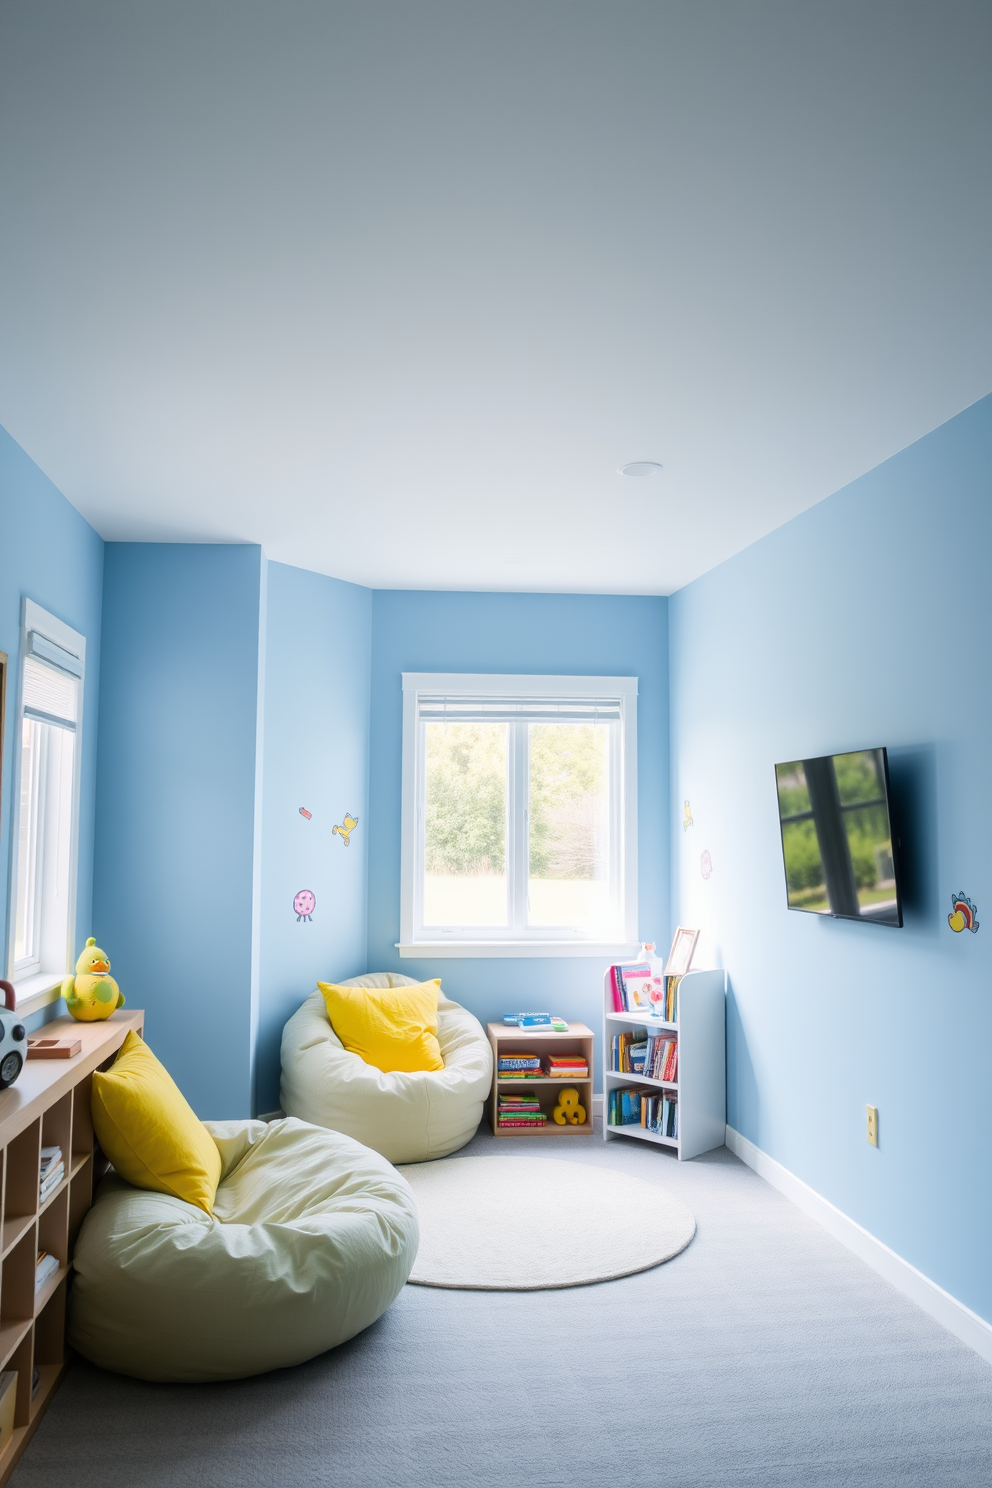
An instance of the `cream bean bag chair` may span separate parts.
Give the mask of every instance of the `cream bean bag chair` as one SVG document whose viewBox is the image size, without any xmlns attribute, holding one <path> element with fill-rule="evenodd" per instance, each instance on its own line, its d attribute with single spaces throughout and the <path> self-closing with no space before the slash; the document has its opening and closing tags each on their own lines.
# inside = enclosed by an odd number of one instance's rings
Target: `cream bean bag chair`
<svg viewBox="0 0 992 1488">
<path fill-rule="evenodd" d="M 438 1002 L 438 1039 L 445 1068 L 439 1071 L 395 1072 L 385 1073 L 344 1049 L 330 1023 L 323 995 L 317 989 L 285 1025 L 282 1043 L 281 1104 L 287 1115 L 345 1133 L 397 1164 L 442 1158 L 462 1147 L 476 1132 L 492 1084 L 492 1049 L 480 1023 L 469 1011 L 440 992 Z M 417 984 L 415 979 L 391 973 L 369 973 L 338 985 L 383 988 Z"/>
<path fill-rule="evenodd" d="M 380 1317 L 403 1287 L 416 1257 L 419 1238 L 417 1212 L 409 1185 L 382 1157 L 343 1135 L 290 1120 L 204 1123 L 222 1153 L 223 1167 L 212 1216 L 182 1199 L 130 1186 L 114 1174 L 106 1178 L 81 1228 L 74 1255 L 75 1279 L 70 1295 L 69 1338 L 72 1347 L 103 1368 L 149 1380 L 195 1382 L 235 1379 L 303 1362 L 351 1338 Z"/>
</svg>

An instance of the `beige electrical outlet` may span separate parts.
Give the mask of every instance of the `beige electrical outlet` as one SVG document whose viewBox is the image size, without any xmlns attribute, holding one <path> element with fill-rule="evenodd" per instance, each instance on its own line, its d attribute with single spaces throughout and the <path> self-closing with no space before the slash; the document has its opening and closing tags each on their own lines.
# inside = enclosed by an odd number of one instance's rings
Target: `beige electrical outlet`
<svg viewBox="0 0 992 1488">
<path fill-rule="evenodd" d="M 871 1145 L 878 1146 L 878 1112 L 876 1107 L 871 1105 L 867 1105 L 867 1140 Z"/>
</svg>

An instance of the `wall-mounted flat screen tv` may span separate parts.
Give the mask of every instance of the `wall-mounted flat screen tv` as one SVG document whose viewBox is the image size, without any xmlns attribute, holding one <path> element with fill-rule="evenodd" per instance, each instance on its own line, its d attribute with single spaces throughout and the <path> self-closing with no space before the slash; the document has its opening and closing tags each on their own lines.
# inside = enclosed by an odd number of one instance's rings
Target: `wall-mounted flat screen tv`
<svg viewBox="0 0 992 1488">
<path fill-rule="evenodd" d="M 789 909 L 895 926 L 903 925 L 896 853 L 893 849 L 886 749 L 878 748 L 777 764 L 775 768 Z"/>
</svg>

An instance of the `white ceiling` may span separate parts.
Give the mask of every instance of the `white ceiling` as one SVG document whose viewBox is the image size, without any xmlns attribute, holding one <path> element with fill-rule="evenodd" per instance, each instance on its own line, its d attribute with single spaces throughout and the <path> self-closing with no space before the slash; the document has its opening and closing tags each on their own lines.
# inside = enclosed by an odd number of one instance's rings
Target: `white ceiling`
<svg viewBox="0 0 992 1488">
<path fill-rule="evenodd" d="M 261 541 L 270 557 L 374 586 L 668 593 L 892 454 L 992 389 L 991 5 L 950 0 L 810 3 L 506 0 L 499 3 L 253 0 L 6 0 L 2 16 L 0 420 L 106 539 Z M 636 458 L 663 461 L 663 474 L 640 482 L 619 477 L 617 465 Z"/>
</svg>

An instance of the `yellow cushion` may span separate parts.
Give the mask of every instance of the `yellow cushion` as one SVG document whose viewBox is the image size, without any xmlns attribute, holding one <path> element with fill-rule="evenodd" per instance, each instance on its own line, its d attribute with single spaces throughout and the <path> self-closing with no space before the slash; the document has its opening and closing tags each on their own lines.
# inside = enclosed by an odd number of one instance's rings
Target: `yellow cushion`
<svg viewBox="0 0 992 1488">
<path fill-rule="evenodd" d="M 172 1195 L 211 1213 L 221 1173 L 221 1157 L 216 1145 L 168 1073 L 140 1037 L 130 1029 L 112 1068 L 106 1072 L 94 1071 L 91 1101 L 92 1116 L 99 1145 L 119 1175 L 132 1185 Z"/>
<path fill-rule="evenodd" d="M 318 981 L 332 1027 L 345 1049 L 384 1072 L 438 1071 L 445 1068 L 437 1038 L 437 1010 L 439 978 L 425 983 L 385 989 L 343 986 Z"/>
</svg>

